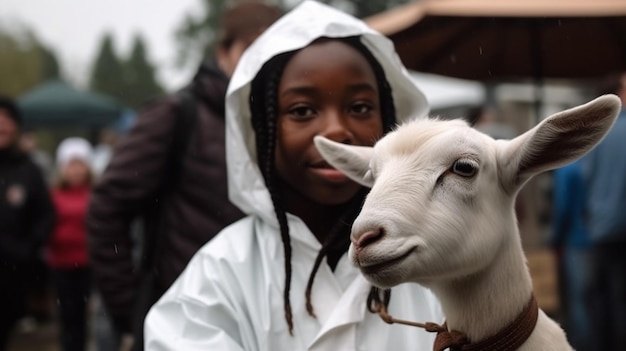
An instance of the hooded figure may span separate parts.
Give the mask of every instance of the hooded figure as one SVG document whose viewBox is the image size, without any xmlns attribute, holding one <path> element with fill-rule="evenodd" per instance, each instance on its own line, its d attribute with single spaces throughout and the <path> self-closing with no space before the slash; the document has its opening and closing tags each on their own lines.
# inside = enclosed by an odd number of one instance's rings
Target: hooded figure
<svg viewBox="0 0 626 351">
<path fill-rule="evenodd" d="M 391 42 L 362 22 L 339 11 L 312 1 L 305 1 L 275 23 L 245 52 L 232 77 L 227 96 L 226 146 L 230 199 L 248 216 L 225 229 L 195 255 L 181 276 L 151 310 L 145 320 L 146 350 L 413 350 L 431 349 L 435 335 L 421 329 L 385 324 L 378 315 L 368 312 L 367 301 L 371 286 L 351 263 L 345 245 L 334 263 L 318 264 L 323 245 L 301 218 L 290 213 L 285 216 L 289 246 L 281 236 L 285 224 L 278 219 L 274 196 L 268 188 L 263 172 L 257 161 L 258 136 L 253 125 L 251 106 L 261 100 L 252 96 L 254 79 L 272 59 L 304 48 L 319 38 L 357 38 L 380 66 L 390 86 L 397 121 L 426 116 L 428 109 L 425 97 L 413 83 L 398 58 Z M 442 323 L 443 317 L 438 303 L 429 291 L 415 284 L 404 284 L 393 288 L 389 311 L 395 318 Z M 316 272 L 313 285 L 310 278 L 312 271 Z M 288 281 L 291 288 L 284 289 Z"/>
</svg>

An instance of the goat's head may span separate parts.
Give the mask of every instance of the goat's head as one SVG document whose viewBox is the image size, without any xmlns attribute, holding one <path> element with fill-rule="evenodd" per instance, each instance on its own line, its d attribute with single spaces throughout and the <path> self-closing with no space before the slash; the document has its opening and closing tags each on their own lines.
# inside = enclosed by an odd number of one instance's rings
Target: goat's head
<svg viewBox="0 0 626 351">
<path fill-rule="evenodd" d="M 334 142 L 319 136 L 315 139 L 316 146 L 327 161 L 355 181 L 372 188 L 352 228 L 350 254 L 352 260 L 372 283 L 380 287 L 390 287 L 403 282 L 411 281 L 428 285 L 434 279 L 453 279 L 473 273 L 488 265 L 502 246 L 512 240 L 518 241 L 514 204 L 517 191 L 534 175 L 564 165 L 580 157 L 590 150 L 603 138 L 614 122 L 621 105 L 616 96 L 603 96 L 587 104 L 552 115 L 527 132 L 511 140 L 495 140 L 458 120 L 418 119 L 400 126 L 380 140 L 374 147 L 357 147 Z"/>
</svg>

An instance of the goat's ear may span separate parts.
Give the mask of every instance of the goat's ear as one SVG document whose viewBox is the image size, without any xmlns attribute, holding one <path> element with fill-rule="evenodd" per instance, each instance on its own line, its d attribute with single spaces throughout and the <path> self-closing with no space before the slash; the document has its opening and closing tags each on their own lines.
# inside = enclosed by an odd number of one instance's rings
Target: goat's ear
<svg viewBox="0 0 626 351">
<path fill-rule="evenodd" d="M 373 147 L 358 146 L 348 145 L 332 141 L 322 136 L 315 136 L 314 142 L 318 150 L 324 159 L 331 165 L 354 181 L 360 184 L 371 188 L 373 184 L 373 179 L 369 170 L 369 166 L 373 151 Z"/>
<path fill-rule="evenodd" d="M 499 170 L 502 183 L 508 189 L 514 191 L 520 187 L 533 176 L 539 173 L 560 167 L 581 157 L 596 146 L 604 137 L 614 123 L 620 110 L 621 104 L 620 99 L 614 95 L 604 95 L 586 104 L 557 113 L 547 118 L 532 129 L 510 141 L 499 141 L 498 158 Z"/>
</svg>

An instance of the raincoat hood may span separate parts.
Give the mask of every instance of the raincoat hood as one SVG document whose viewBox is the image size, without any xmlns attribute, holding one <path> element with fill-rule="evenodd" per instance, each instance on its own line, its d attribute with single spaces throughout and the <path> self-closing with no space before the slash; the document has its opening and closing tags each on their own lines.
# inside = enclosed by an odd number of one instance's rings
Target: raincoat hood
<svg viewBox="0 0 626 351">
<path fill-rule="evenodd" d="M 360 36 L 362 42 L 371 52 L 381 65 L 392 90 L 396 112 L 396 120 L 399 122 L 426 116 L 428 112 L 428 105 L 424 95 L 411 80 L 407 71 L 401 63 L 390 40 L 369 27 L 364 22 L 333 8 L 311 0 L 303 2 L 280 19 L 265 31 L 244 53 L 234 73 L 228 88 L 226 103 L 226 149 L 229 195 L 231 201 L 247 214 L 256 214 L 268 222 L 277 225 L 270 196 L 257 163 L 255 136 L 252 126 L 249 99 L 252 81 L 265 63 L 279 54 L 304 48 L 320 37 L 338 38 L 356 36 Z"/>
</svg>

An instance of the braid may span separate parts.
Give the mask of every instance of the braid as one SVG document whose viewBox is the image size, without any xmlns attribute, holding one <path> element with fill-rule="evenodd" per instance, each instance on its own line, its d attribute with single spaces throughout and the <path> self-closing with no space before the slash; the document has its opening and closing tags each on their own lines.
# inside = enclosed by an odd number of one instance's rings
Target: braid
<svg viewBox="0 0 626 351">
<path fill-rule="evenodd" d="M 351 226 L 360 211 L 362 203 L 368 191 L 363 187 L 359 192 L 350 202 L 346 211 L 341 216 L 338 221 L 331 230 L 325 242 L 320 250 L 316 259 L 308 281 L 305 293 L 306 301 L 306 307 L 307 311 L 312 317 L 316 318 L 311 301 L 311 293 L 314 280 L 323 259 L 331 253 L 336 254 L 332 257 L 328 257 L 329 264 L 333 268 L 342 254 L 346 252 L 350 244 L 350 234 Z"/>
<path fill-rule="evenodd" d="M 378 309 L 376 305 L 380 305 L 381 303 L 386 307 L 388 307 L 390 301 L 391 295 L 391 289 L 384 289 L 382 292 L 383 297 L 381 302 L 381 293 L 380 289 L 376 287 L 372 287 L 368 295 L 367 300 L 367 307 L 370 313 L 377 313 Z"/>
<path fill-rule="evenodd" d="M 251 97 L 252 121 L 255 130 L 259 165 L 265 180 L 276 214 L 284 250 L 285 262 L 285 285 L 283 293 L 285 318 L 288 325 L 289 334 L 293 335 L 293 316 L 289 297 L 290 293 L 292 270 L 292 249 L 290 241 L 287 217 L 279 191 L 279 187 L 275 173 L 274 156 L 276 143 L 277 127 L 277 97 L 278 85 L 286 59 L 277 61 L 273 71 L 268 68 L 268 77 L 262 76 L 257 80 L 257 84 L 253 81 Z M 263 100 L 254 98 L 254 96 L 264 96 Z"/>
<path fill-rule="evenodd" d="M 292 249 L 289 234 L 289 230 L 286 213 L 279 193 L 275 174 L 274 159 L 274 153 L 276 142 L 277 126 L 276 113 L 278 81 L 282 72 L 276 71 L 274 76 L 269 80 L 266 92 L 266 100 L 267 104 L 266 108 L 267 124 L 267 150 L 267 157 L 265 161 L 265 168 L 264 173 L 268 175 L 268 187 L 277 217 L 284 249 L 285 271 L 285 285 L 283 294 L 285 315 L 290 334 L 293 335 L 293 321 L 292 312 L 289 295 L 290 291 L 292 271 L 292 264 L 291 260 L 292 254 Z"/>
</svg>

